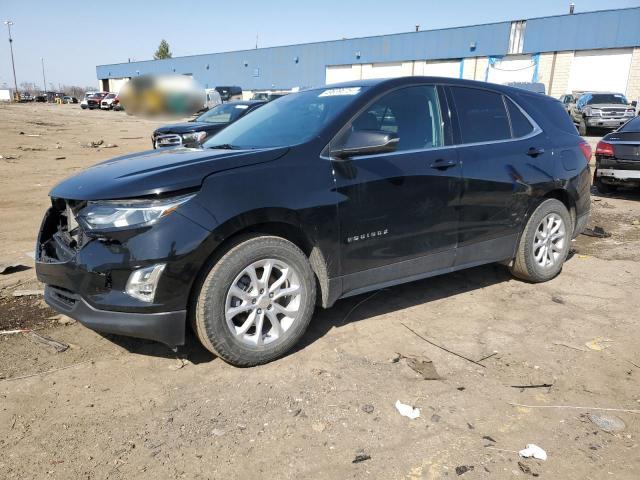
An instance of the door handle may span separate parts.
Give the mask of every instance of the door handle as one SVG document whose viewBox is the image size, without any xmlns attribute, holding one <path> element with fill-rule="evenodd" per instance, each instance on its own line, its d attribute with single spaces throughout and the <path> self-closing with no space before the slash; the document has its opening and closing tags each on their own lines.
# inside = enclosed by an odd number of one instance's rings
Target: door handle
<svg viewBox="0 0 640 480">
<path fill-rule="evenodd" d="M 536 147 L 530 147 L 527 152 L 526 154 L 534 158 L 544 153 L 546 151 L 542 148 Z"/>
<path fill-rule="evenodd" d="M 459 163 L 455 160 L 436 159 L 433 163 L 431 163 L 430 167 L 438 170 L 442 170 L 442 171 L 455 166 Z"/>
</svg>

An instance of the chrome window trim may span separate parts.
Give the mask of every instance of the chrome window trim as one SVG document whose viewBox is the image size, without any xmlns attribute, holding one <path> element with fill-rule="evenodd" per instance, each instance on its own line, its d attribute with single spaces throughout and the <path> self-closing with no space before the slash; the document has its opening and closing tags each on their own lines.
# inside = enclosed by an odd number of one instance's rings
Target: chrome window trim
<svg viewBox="0 0 640 480">
<path fill-rule="evenodd" d="M 364 155 L 355 157 L 356 160 L 362 159 L 384 157 L 392 155 L 400 155 L 406 153 L 414 153 L 434 151 L 453 148 L 462 148 L 511 142 L 526 140 L 537 136 L 545 132 L 530 115 L 511 97 L 507 94 L 503 92 L 489 88 L 448 83 L 418 83 L 392 89 L 379 95 L 351 118 L 328 143 L 321 151 L 326 151 L 335 138 L 342 133 L 343 129 L 355 119 L 359 114 L 376 101 L 383 96 L 393 91 L 410 86 L 433 86 L 437 88 L 438 86 L 447 87 L 455 86 L 463 88 L 468 88 L 492 92 L 500 95 L 504 98 L 511 100 L 532 125 L 534 129 L 528 134 L 521 137 L 479 142 L 463 143 L 427 148 L 407 150 L 369 155 Z M 320 154 L 320 158 L 326 160 L 336 160 L 330 155 L 328 156 Z M 444 119 L 444 115 L 441 110 L 441 118 Z M 508 114 L 508 110 L 505 105 Z"/>
</svg>

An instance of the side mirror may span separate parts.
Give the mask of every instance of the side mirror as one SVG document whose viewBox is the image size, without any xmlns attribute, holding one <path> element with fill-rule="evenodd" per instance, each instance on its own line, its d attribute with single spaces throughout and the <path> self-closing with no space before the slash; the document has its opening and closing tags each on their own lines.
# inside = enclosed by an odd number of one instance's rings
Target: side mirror
<svg viewBox="0 0 640 480">
<path fill-rule="evenodd" d="M 631 102 L 631 106 L 635 108 L 636 106 L 637 108 L 638 102 L 635 100 Z"/>
<path fill-rule="evenodd" d="M 396 150 L 399 138 L 395 133 L 376 130 L 357 130 L 351 132 L 345 144 L 340 148 L 332 151 L 331 155 L 340 159 L 345 159 L 351 157 L 392 152 Z"/>
</svg>

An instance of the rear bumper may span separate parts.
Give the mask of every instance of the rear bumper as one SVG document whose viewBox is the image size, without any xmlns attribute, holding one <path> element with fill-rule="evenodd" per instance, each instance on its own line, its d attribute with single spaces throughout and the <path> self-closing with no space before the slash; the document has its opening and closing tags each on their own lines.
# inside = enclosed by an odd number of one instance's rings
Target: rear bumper
<svg viewBox="0 0 640 480">
<path fill-rule="evenodd" d="M 612 168 L 598 168 L 596 171 L 596 176 L 604 179 L 608 179 L 622 181 L 631 181 L 640 182 L 640 170 L 610 169 Z"/>
<path fill-rule="evenodd" d="M 129 336 L 157 341 L 165 344 L 172 348 L 184 344 L 186 317 L 186 310 L 155 313 L 134 313 L 95 309 L 77 294 L 47 285 L 45 289 L 45 302 L 58 312 L 68 316 L 78 321 L 90 329 L 100 332 Z"/>
</svg>

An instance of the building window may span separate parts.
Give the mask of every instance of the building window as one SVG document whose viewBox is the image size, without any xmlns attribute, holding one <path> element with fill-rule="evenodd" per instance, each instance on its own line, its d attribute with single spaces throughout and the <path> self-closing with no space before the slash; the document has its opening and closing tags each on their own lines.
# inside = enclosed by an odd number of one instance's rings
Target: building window
<svg viewBox="0 0 640 480">
<path fill-rule="evenodd" d="M 518 21 L 513 21 L 511 24 L 509 42 L 508 54 L 521 54 L 523 51 L 524 40 L 524 36 L 526 25 L 526 20 L 520 20 Z"/>
</svg>

